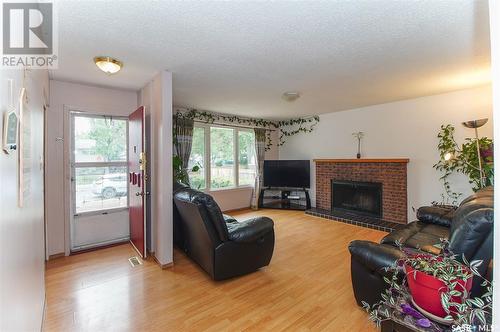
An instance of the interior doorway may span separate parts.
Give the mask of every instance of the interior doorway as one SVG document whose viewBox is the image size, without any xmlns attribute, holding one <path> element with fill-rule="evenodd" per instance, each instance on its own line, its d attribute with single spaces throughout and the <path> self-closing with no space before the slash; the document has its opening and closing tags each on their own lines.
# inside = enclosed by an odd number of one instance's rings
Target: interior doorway
<svg viewBox="0 0 500 332">
<path fill-rule="evenodd" d="M 94 115 L 78 112 L 71 112 L 70 118 L 71 132 L 70 174 L 71 178 L 70 235 L 70 251 L 74 252 L 111 244 L 129 241 L 129 229 L 128 216 L 129 212 L 128 177 L 128 119 L 124 117 Z"/>
</svg>

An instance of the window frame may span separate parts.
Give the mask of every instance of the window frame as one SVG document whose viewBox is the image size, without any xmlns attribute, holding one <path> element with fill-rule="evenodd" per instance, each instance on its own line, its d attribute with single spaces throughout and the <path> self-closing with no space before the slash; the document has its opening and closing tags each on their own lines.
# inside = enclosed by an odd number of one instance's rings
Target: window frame
<svg viewBox="0 0 500 332">
<path fill-rule="evenodd" d="M 97 215 L 107 214 L 127 210 L 129 209 L 129 205 L 128 178 L 127 181 L 127 186 L 126 205 L 119 207 L 95 210 L 89 211 L 77 212 L 76 199 L 76 168 L 90 168 L 113 167 L 126 167 L 126 174 L 129 174 L 128 160 L 129 162 L 129 153 L 128 149 L 129 143 L 129 124 L 128 117 L 124 116 L 119 116 L 90 113 L 73 110 L 70 113 L 70 160 L 71 206 L 73 218 L 77 217 Z M 77 117 L 98 118 L 104 118 L 108 117 L 119 120 L 124 120 L 126 124 L 126 161 L 96 162 L 77 162 L 75 153 L 76 151 L 75 145 L 76 141 L 75 136 L 75 120 Z"/>
<path fill-rule="evenodd" d="M 239 183 L 239 170 L 240 166 L 239 159 L 239 132 L 254 132 L 252 128 L 245 128 L 227 125 L 213 124 L 201 123 L 195 122 L 194 128 L 204 128 L 204 163 L 203 168 L 205 183 L 205 188 L 201 191 L 210 192 L 253 188 L 254 186 L 249 184 L 241 185 Z M 210 161 L 211 153 L 211 128 L 216 128 L 233 129 L 233 169 L 234 177 L 233 175 L 234 185 L 222 188 L 211 188 L 211 165 Z"/>
</svg>

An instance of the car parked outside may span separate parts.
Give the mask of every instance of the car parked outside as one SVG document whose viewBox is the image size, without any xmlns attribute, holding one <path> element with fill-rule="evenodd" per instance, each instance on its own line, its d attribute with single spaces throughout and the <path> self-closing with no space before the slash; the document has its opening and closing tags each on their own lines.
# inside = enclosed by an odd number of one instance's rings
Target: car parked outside
<svg viewBox="0 0 500 332">
<path fill-rule="evenodd" d="M 104 175 L 94 182 L 92 186 L 92 193 L 105 199 L 109 199 L 120 196 L 125 196 L 127 193 L 128 187 L 126 174 L 118 173 L 120 174 L 108 174 Z"/>
</svg>

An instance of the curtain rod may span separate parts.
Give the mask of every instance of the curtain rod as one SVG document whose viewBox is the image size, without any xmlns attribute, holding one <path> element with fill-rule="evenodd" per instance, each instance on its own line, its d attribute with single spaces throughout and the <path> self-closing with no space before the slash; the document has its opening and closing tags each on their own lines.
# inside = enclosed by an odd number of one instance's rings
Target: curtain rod
<svg viewBox="0 0 500 332">
<path fill-rule="evenodd" d="M 276 131 L 276 129 L 272 129 L 263 127 L 257 127 L 240 125 L 232 124 L 221 123 L 214 121 L 213 123 L 209 123 L 205 121 L 195 119 L 194 122 L 199 123 L 210 125 L 214 125 L 226 127 L 234 127 L 252 129 L 264 129 L 270 131 Z"/>
</svg>

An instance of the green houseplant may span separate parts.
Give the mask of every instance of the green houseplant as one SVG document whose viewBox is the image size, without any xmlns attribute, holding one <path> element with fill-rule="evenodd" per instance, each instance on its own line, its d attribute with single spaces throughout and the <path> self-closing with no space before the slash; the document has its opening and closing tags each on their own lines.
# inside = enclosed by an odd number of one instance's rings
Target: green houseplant
<svg viewBox="0 0 500 332">
<path fill-rule="evenodd" d="M 438 145 L 438 149 L 440 157 L 439 161 L 432 166 L 436 169 L 444 174 L 439 178 L 443 183 L 445 190 L 447 196 L 451 199 L 453 204 L 456 204 L 461 194 L 452 191 L 448 177 L 455 172 L 465 174 L 468 178 L 473 190 L 476 191 L 485 186 L 493 185 L 494 179 L 493 156 L 493 140 L 487 137 L 477 138 L 466 138 L 462 144 L 458 144 L 454 138 L 455 128 L 450 124 L 446 125 L 442 125 L 437 136 L 439 140 Z M 479 164 L 479 158 L 481 159 L 482 173 L 481 175 Z M 479 143 L 479 156 L 478 155 L 477 143 Z"/>
<path fill-rule="evenodd" d="M 411 305 L 418 296 L 439 296 L 433 298 L 434 304 L 442 308 L 445 314 L 443 318 L 453 325 L 457 326 L 468 325 L 486 325 L 490 323 L 492 306 L 492 294 L 493 290 L 491 282 L 483 278 L 477 270 L 483 261 L 475 261 L 469 262 L 462 256 L 462 263 L 448 249 L 448 240 L 441 239 L 441 251 L 439 255 L 433 255 L 407 250 L 402 247 L 401 243 L 397 243 L 401 251 L 405 253 L 404 257 L 395 262 L 393 266 L 386 268 L 389 277 L 383 277 L 389 288 L 381 294 L 382 300 L 372 306 L 363 302 L 363 307 L 370 314 L 369 318 L 378 325 L 383 321 L 391 318 L 394 312 L 406 316 L 410 316 L 413 323 L 417 326 L 426 328 L 434 324 Z M 425 292 L 424 288 L 414 288 L 408 285 L 420 277 L 418 274 L 422 274 L 438 282 L 441 286 L 436 289 L 437 294 L 415 294 L 414 292 Z M 469 292 L 471 285 L 467 286 L 475 275 L 481 281 L 484 292 L 480 297 L 471 298 Z M 425 286 L 430 286 L 428 282 Z"/>
<path fill-rule="evenodd" d="M 182 162 L 180 157 L 176 155 L 174 156 L 173 157 L 173 169 L 174 181 L 176 181 L 180 182 L 189 186 L 190 184 L 189 177 L 189 173 L 192 172 L 198 172 L 201 168 L 199 164 L 194 165 L 191 169 L 182 167 Z"/>
</svg>

